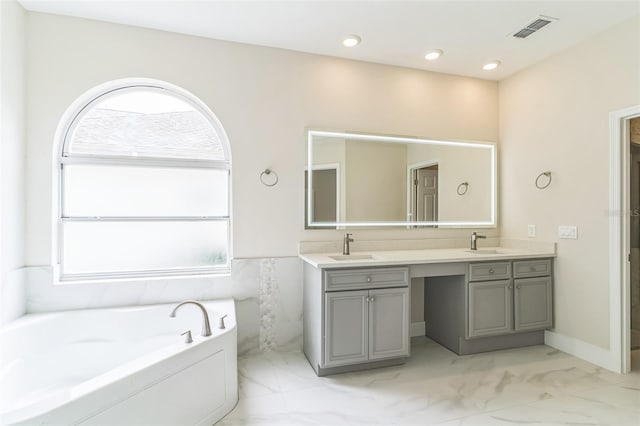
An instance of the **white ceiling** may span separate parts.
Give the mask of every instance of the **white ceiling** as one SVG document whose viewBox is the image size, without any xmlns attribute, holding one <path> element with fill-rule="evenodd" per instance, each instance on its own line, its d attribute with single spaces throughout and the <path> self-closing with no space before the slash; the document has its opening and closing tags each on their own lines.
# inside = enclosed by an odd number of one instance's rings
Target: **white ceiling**
<svg viewBox="0 0 640 426">
<path fill-rule="evenodd" d="M 626 1 L 605 0 L 601 1 L 522 1 L 518 0 L 488 1 L 477 0 L 467 1 L 327 1 L 309 0 L 287 1 L 263 1 L 81 0 L 19 0 L 27 10 L 80 17 L 218 39 L 420 69 L 498 80 L 506 77 L 635 15 L 640 14 L 640 0 Z M 540 14 L 559 19 L 526 39 L 513 38 L 511 34 L 535 20 Z M 346 34 L 359 34 L 363 42 L 355 48 L 344 48 L 340 42 Z M 424 54 L 435 47 L 446 52 L 439 60 L 431 62 L 424 60 Z M 491 72 L 482 70 L 482 65 L 493 58 L 502 61 L 502 66 Z"/>
</svg>

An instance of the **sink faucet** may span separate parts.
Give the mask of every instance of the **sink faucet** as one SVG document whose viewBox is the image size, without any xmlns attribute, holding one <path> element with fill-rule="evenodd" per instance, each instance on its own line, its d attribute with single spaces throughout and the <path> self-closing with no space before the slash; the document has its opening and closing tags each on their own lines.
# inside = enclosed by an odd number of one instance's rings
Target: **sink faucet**
<svg viewBox="0 0 640 426">
<path fill-rule="evenodd" d="M 486 236 L 482 235 L 478 235 L 475 231 L 471 234 L 471 245 L 470 249 L 473 250 L 477 250 L 477 239 L 486 239 Z"/>
<path fill-rule="evenodd" d="M 189 304 L 193 304 L 197 306 L 201 310 L 203 318 L 203 325 L 201 335 L 205 337 L 212 335 L 210 327 L 210 324 L 207 312 L 205 306 L 198 302 L 194 300 L 187 300 L 178 304 L 172 311 L 169 316 L 172 318 L 176 318 L 176 312 L 182 305 Z"/>
<path fill-rule="evenodd" d="M 352 238 L 351 237 L 352 234 L 348 233 L 346 233 L 344 237 L 343 246 L 343 255 L 350 255 L 350 242 L 354 242 L 354 239 Z"/>
</svg>

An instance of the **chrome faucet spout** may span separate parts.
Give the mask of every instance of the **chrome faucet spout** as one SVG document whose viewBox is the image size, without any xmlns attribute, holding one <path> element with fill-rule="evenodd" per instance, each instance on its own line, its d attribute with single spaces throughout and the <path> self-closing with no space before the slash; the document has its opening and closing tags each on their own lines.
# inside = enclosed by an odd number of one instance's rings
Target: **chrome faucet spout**
<svg viewBox="0 0 640 426">
<path fill-rule="evenodd" d="M 343 255 L 350 255 L 350 242 L 354 242 L 354 238 L 351 238 L 352 234 L 350 233 L 346 233 L 344 237 L 343 244 Z"/>
<path fill-rule="evenodd" d="M 182 306 L 186 304 L 192 304 L 197 306 L 201 311 L 203 318 L 203 323 L 201 335 L 207 337 L 212 335 L 208 314 L 206 309 L 204 305 L 197 301 L 193 300 L 186 300 L 176 305 L 172 311 L 169 316 L 173 318 L 176 317 L 176 313 L 178 309 Z"/>
<path fill-rule="evenodd" d="M 477 250 L 477 239 L 486 239 L 486 236 L 482 235 L 478 235 L 475 231 L 471 234 L 471 245 L 470 249 L 473 250 Z"/>
</svg>

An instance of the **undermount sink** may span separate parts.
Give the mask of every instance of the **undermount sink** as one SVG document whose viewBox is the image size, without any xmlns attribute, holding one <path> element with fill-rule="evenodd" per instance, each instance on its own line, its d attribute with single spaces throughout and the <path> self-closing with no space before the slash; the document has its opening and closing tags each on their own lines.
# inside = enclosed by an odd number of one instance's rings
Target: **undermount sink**
<svg viewBox="0 0 640 426">
<path fill-rule="evenodd" d="M 485 255 L 492 254 L 503 254 L 503 252 L 495 249 L 479 249 L 475 250 L 466 250 L 466 252 L 480 255 L 487 254 Z"/>
<path fill-rule="evenodd" d="M 329 259 L 330 258 L 337 261 L 354 260 L 362 260 L 371 259 L 375 258 L 372 255 L 368 254 L 363 254 L 357 255 L 352 254 L 348 255 L 341 255 L 329 256 Z"/>
</svg>

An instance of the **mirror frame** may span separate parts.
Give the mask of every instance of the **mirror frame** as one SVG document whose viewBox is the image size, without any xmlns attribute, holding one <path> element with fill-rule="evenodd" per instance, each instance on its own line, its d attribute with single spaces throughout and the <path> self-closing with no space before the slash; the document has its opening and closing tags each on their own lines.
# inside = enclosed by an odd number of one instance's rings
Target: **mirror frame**
<svg viewBox="0 0 640 426">
<path fill-rule="evenodd" d="M 375 135 L 370 134 L 315 130 L 307 130 L 307 166 L 308 174 L 306 191 L 311 192 L 313 169 L 312 141 L 314 136 L 343 138 L 347 139 L 373 141 L 380 142 L 426 144 L 445 146 L 466 147 L 480 149 L 489 149 L 491 154 L 491 209 L 490 220 L 486 221 L 418 221 L 414 222 L 406 221 L 354 222 L 313 222 L 312 217 L 312 197 L 307 197 L 305 221 L 305 228 L 310 230 L 331 228 L 342 229 L 352 227 L 404 227 L 408 228 L 423 227 L 469 228 L 476 227 L 493 228 L 497 227 L 497 144 L 493 142 L 469 141 L 442 140 L 408 137 Z"/>
</svg>

